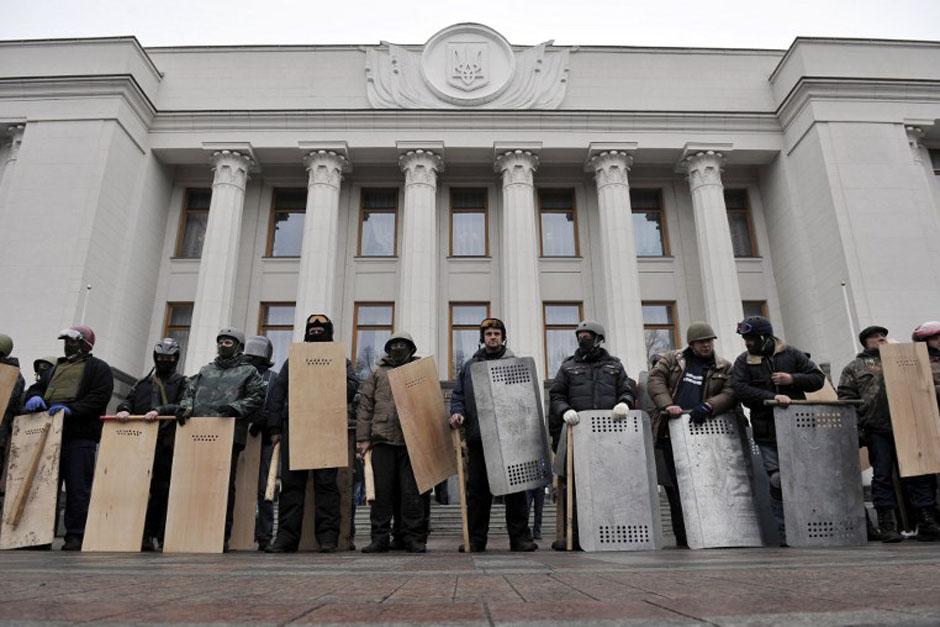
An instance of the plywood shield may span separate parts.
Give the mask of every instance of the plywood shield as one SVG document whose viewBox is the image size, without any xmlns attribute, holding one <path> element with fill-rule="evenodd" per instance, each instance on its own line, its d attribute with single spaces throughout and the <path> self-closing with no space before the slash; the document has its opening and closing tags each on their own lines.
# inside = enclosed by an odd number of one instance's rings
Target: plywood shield
<svg viewBox="0 0 940 627">
<path fill-rule="evenodd" d="M 290 431 L 289 468 L 295 470 L 342 467 L 348 466 L 347 440 L 346 363 L 344 345 L 337 343 L 295 343 L 290 346 L 289 369 L 289 427 Z"/>
<path fill-rule="evenodd" d="M 4 415 L 10 402 L 12 394 L 19 376 L 19 368 L 6 364 L 0 364 L 0 418 Z M 19 399 L 14 399 L 18 402 Z"/>
<path fill-rule="evenodd" d="M 490 489 L 493 495 L 503 495 L 543 487 L 551 480 L 550 454 L 534 360 L 530 357 L 473 362 L 471 366 L 471 375 Z"/>
<path fill-rule="evenodd" d="M 245 449 L 241 452 L 237 465 L 235 485 L 236 491 L 232 529 L 229 545 L 231 550 L 254 550 L 257 546 L 255 539 L 255 529 L 258 495 L 258 488 L 262 445 L 261 436 L 249 436 Z"/>
<path fill-rule="evenodd" d="M 573 428 L 575 499 L 579 542 L 584 551 L 622 551 L 659 549 L 662 545 L 662 527 L 655 471 L 650 419 L 644 411 L 631 411 L 623 421 L 613 421 L 610 411 L 581 411 L 579 424 Z"/>
<path fill-rule="evenodd" d="M 235 422 L 233 418 L 213 417 L 194 417 L 176 431 L 166 526 L 164 553 L 222 553 L 224 543 L 225 521 Z"/>
<path fill-rule="evenodd" d="M 774 413 L 783 497 L 787 544 L 796 547 L 847 546 L 866 544 L 867 540 L 855 411 L 852 406 L 816 405 L 792 405 L 786 408 L 774 407 Z"/>
<path fill-rule="evenodd" d="M 437 367 L 433 357 L 426 357 L 388 371 L 389 380 L 419 493 L 424 493 L 457 472 L 456 464 L 443 396 L 437 374 Z"/>
<path fill-rule="evenodd" d="M 86 552 L 140 552 L 143 537 L 159 423 L 136 420 L 125 422 L 110 420 L 104 423 L 97 458 L 89 508 L 82 548 Z"/>
<path fill-rule="evenodd" d="M 0 528 L 0 549 L 10 549 L 48 544 L 54 540 L 63 418 L 63 411 L 52 417 L 45 413 L 37 413 L 18 416 L 13 421 L 10 452 L 3 505 L 3 516 Z"/>
<path fill-rule="evenodd" d="M 885 344 L 880 347 L 880 351 L 899 466 L 901 476 L 906 477 L 940 473 L 940 414 L 926 344 L 920 342 L 911 344 Z"/>
<path fill-rule="evenodd" d="M 727 413 L 715 417 L 698 426 L 691 422 L 687 413 L 668 422 L 688 545 L 693 549 L 728 547 L 763 546 L 762 538 L 743 445 L 743 440 L 735 415 Z"/>
</svg>

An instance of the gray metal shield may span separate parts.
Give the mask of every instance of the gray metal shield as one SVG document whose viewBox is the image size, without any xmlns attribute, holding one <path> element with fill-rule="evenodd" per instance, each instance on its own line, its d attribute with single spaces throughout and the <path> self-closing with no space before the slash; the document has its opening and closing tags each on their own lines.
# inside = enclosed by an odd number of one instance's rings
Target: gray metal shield
<svg viewBox="0 0 940 627">
<path fill-rule="evenodd" d="M 692 424 L 687 413 L 668 422 L 688 544 L 693 549 L 728 547 L 762 546 L 761 533 L 740 431 L 734 414 L 727 413 L 715 417 L 700 425 Z"/>
<path fill-rule="evenodd" d="M 578 537 L 583 551 L 618 551 L 659 549 L 662 545 L 662 526 L 654 460 L 650 419 L 644 411 L 633 411 L 623 421 L 613 421 L 610 411 L 581 411 L 579 424 L 573 428 L 573 453 L 578 521 Z"/>
<path fill-rule="evenodd" d="M 754 442 L 751 427 L 746 427 L 746 442 L 747 446 L 745 453 L 748 460 L 750 478 L 758 515 L 758 520 L 764 545 L 769 546 L 777 546 L 782 542 L 773 512 L 770 497 L 770 485 L 759 446 Z"/>
<path fill-rule="evenodd" d="M 471 374 L 490 489 L 494 495 L 510 494 L 546 485 L 551 479 L 549 443 L 545 426 L 534 361 L 531 357 L 474 362 L 471 366 Z"/>
<path fill-rule="evenodd" d="M 855 411 L 853 407 L 828 405 L 792 405 L 787 408 L 776 407 L 774 412 L 783 496 L 787 543 L 795 547 L 863 545 L 867 542 L 861 475 L 858 453 L 858 440 Z"/>
</svg>

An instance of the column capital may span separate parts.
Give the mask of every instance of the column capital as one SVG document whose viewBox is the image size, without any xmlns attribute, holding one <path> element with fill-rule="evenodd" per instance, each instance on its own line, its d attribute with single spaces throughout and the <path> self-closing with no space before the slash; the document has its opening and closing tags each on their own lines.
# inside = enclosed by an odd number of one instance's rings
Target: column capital
<svg viewBox="0 0 940 627">
<path fill-rule="evenodd" d="M 595 180 L 598 189 L 611 185 L 628 185 L 628 173 L 632 167 L 634 159 L 632 155 L 620 150 L 610 150 L 597 153 L 590 158 L 586 165 L 586 170 L 595 174 Z"/>
<path fill-rule="evenodd" d="M 221 150 L 213 153 L 211 159 L 214 176 L 213 185 L 222 184 L 234 185 L 244 191 L 248 178 L 248 173 L 254 165 L 254 161 L 250 156 L 237 151 Z"/>
<path fill-rule="evenodd" d="M 11 161 L 16 159 L 21 146 L 25 129 L 25 124 L 12 124 L 7 126 L 6 131 L 11 144 L 10 153 L 8 159 Z"/>
<path fill-rule="evenodd" d="M 443 171 L 444 163 L 440 155 L 431 151 L 419 148 L 415 150 L 410 150 L 399 156 L 399 164 L 405 176 L 406 185 L 421 185 L 436 186 L 436 175 Z"/>
<path fill-rule="evenodd" d="M 502 174 L 504 187 L 516 184 L 524 184 L 530 186 L 534 184 L 534 173 L 537 169 L 539 162 L 539 156 L 528 150 L 517 149 L 504 152 L 496 157 L 494 170 Z"/>
<path fill-rule="evenodd" d="M 693 191 L 698 188 L 705 185 L 722 185 L 721 174 L 725 161 L 724 153 L 709 150 L 690 154 L 684 157 L 680 163 L 680 167 L 687 174 L 690 187 Z"/>
<path fill-rule="evenodd" d="M 341 185 L 343 173 L 351 169 L 348 159 L 343 155 L 331 150 L 322 149 L 310 152 L 303 157 L 303 163 L 308 172 L 308 186 L 319 185 L 325 185 L 337 188 Z"/>
<path fill-rule="evenodd" d="M 925 133 L 923 129 L 918 126 L 909 125 L 905 126 L 905 130 L 910 151 L 913 159 L 915 163 L 922 163 L 923 160 L 921 148 L 922 146 L 921 141 Z"/>
</svg>

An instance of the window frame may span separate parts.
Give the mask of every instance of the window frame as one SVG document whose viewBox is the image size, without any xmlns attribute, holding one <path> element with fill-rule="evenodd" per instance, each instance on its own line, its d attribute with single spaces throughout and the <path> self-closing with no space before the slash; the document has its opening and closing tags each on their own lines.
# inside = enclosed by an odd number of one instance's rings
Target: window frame
<svg viewBox="0 0 940 627">
<path fill-rule="evenodd" d="M 539 258 L 556 259 L 574 259 L 581 258 L 578 215 L 576 197 L 576 190 L 572 187 L 540 187 L 536 189 L 537 201 L 537 218 L 539 233 Z M 570 211 L 572 213 L 573 221 L 574 255 L 546 255 L 544 252 L 544 236 L 542 220 L 543 214 L 550 213 L 566 214 Z M 542 192 L 557 192 L 563 191 L 570 192 L 571 198 L 571 209 L 543 209 L 542 204 Z"/>
<path fill-rule="evenodd" d="M 368 307 L 383 306 L 391 307 L 391 321 L 390 325 L 365 325 L 360 328 L 370 330 L 385 330 L 387 327 L 393 335 L 395 332 L 396 310 L 395 301 L 355 301 L 354 304 L 351 349 L 350 361 L 354 370 L 356 369 L 356 364 L 358 345 L 358 333 L 360 329 L 359 320 L 359 315 L 360 307 L 364 306 Z"/>
<path fill-rule="evenodd" d="M 308 188 L 294 187 L 276 187 L 272 190 L 271 205 L 268 220 L 268 230 L 265 248 L 264 258 L 275 258 L 296 259 L 301 257 L 301 251 L 296 255 L 274 255 L 273 249 L 275 234 L 276 217 L 278 213 L 286 213 L 291 214 L 300 213 L 305 215 L 306 222 L 306 206 L 302 209 L 277 209 L 277 197 L 279 191 L 298 191 L 303 190 L 305 194 L 309 194 Z M 301 234 L 301 247 L 303 239 L 303 231 Z"/>
<path fill-rule="evenodd" d="M 450 187 L 449 192 L 450 209 L 449 216 L 449 239 L 448 256 L 454 258 L 474 258 L 478 259 L 490 257 L 489 216 L 489 188 L 485 187 Z M 458 255 L 454 253 L 454 220 L 453 218 L 455 213 L 479 213 L 482 211 L 484 218 L 484 253 L 481 255 Z M 466 190 L 478 190 L 483 191 L 483 207 L 476 209 L 458 209 L 454 207 L 454 193 Z"/>
<path fill-rule="evenodd" d="M 257 335 L 267 337 L 266 330 L 290 331 L 293 335 L 294 326 L 293 323 L 289 324 L 266 324 L 267 315 L 270 307 L 275 306 L 292 306 L 296 315 L 296 301 L 263 301 L 259 303 L 259 312 L 257 328 Z M 289 356 L 289 349 L 288 355 L 283 356 L 286 360 Z"/>
<path fill-rule="evenodd" d="M 749 191 L 748 187 L 725 187 L 723 190 L 723 198 L 726 204 L 726 213 L 729 220 L 729 231 L 730 229 L 730 218 L 732 214 L 744 214 L 747 226 L 750 244 L 750 254 L 740 256 L 735 254 L 734 259 L 749 259 L 760 258 L 760 254 L 758 248 Z M 741 193 L 743 197 L 745 206 L 744 209 L 734 209 L 728 208 L 726 195 L 730 192 L 733 193 Z"/>
<path fill-rule="evenodd" d="M 655 191 L 658 198 L 658 209 L 638 209 L 634 207 L 631 198 L 631 221 L 634 214 L 642 214 L 654 212 L 659 214 L 659 220 L 661 232 L 661 245 L 664 252 L 660 255 L 642 255 L 637 252 L 637 259 L 656 259 L 672 257 L 664 198 L 663 192 L 663 188 L 646 188 L 640 187 L 634 188 L 630 187 L 630 192 L 650 192 Z"/>
<path fill-rule="evenodd" d="M 401 203 L 400 188 L 396 187 L 364 187 L 360 189 L 359 216 L 356 258 L 394 259 L 398 257 L 399 212 Z M 362 253 L 364 219 L 367 212 L 371 214 L 386 213 L 392 213 L 395 217 L 394 223 L 393 244 L 393 250 L 391 255 L 366 255 Z M 365 197 L 368 192 L 394 192 L 395 198 L 395 209 L 365 209 Z"/>
<path fill-rule="evenodd" d="M 473 306 L 477 307 L 481 306 L 485 306 L 485 318 L 489 318 L 491 314 L 491 303 L 480 301 L 475 302 L 467 301 L 449 301 L 448 314 L 448 376 L 451 381 L 455 380 L 458 373 L 454 372 L 454 330 L 466 330 L 479 329 L 479 323 L 475 326 L 471 325 L 454 325 L 454 308 L 462 306 Z"/>
<path fill-rule="evenodd" d="M 199 256 L 184 256 L 181 249 L 183 245 L 188 214 L 193 213 L 206 213 L 206 224 L 208 230 L 208 217 L 211 206 L 212 187 L 187 187 L 184 192 L 184 196 L 178 225 L 176 242 L 174 250 L 173 258 L 178 259 L 201 259 L 202 251 L 201 248 Z M 208 191 L 210 200 L 210 208 L 204 209 L 191 209 L 189 205 L 192 192 L 201 192 Z"/>
<path fill-rule="evenodd" d="M 579 322 L 584 320 L 584 305 L 583 301 L 542 301 L 543 341 L 543 355 L 544 363 L 543 367 L 546 380 L 552 380 L 555 373 L 549 373 L 549 355 L 547 343 L 548 333 L 551 330 L 561 331 L 566 330 L 574 332 Z M 578 310 L 578 321 L 573 324 L 552 324 L 548 323 L 547 308 L 550 306 L 577 306 Z"/>
<path fill-rule="evenodd" d="M 645 347 L 645 332 L 648 330 L 670 330 L 673 342 L 673 350 L 677 350 L 680 346 L 679 339 L 678 319 L 675 301 L 641 301 L 641 307 L 666 306 L 671 324 L 657 323 L 647 323 L 644 319 L 643 323 L 644 339 L 644 349 Z M 647 362 L 651 356 L 647 354 Z"/>
<path fill-rule="evenodd" d="M 744 310 L 746 303 L 760 303 L 760 315 L 765 318 L 769 320 L 769 313 L 768 304 L 766 300 L 742 300 L 742 307 Z M 744 315 L 747 316 L 747 312 L 745 311 Z"/>
<path fill-rule="evenodd" d="M 194 301 L 167 301 L 165 305 L 164 318 L 161 339 L 170 337 L 170 332 L 174 330 L 187 330 L 191 335 L 192 327 L 192 315 L 194 311 Z M 182 306 L 190 306 L 190 323 L 188 326 L 176 325 L 171 324 L 173 309 Z M 184 351 L 180 356 L 178 364 L 181 370 L 185 365 L 186 355 Z M 187 351 L 188 349 L 188 341 L 189 337 L 187 335 Z"/>
</svg>

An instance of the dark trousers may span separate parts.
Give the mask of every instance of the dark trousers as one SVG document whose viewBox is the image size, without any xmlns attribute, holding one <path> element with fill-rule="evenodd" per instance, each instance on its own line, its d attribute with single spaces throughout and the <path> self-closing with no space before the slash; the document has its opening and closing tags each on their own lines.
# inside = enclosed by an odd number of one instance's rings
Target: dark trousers
<svg viewBox="0 0 940 627">
<path fill-rule="evenodd" d="M 526 491 L 527 509 L 527 518 L 528 512 L 533 511 L 533 523 L 531 527 L 533 536 L 540 536 L 541 534 L 545 496 L 545 491 L 544 486 Z"/>
<path fill-rule="evenodd" d="M 264 498 L 274 447 L 267 438 L 262 442 L 257 495 L 257 510 L 255 528 L 255 539 L 262 547 L 271 542 L 273 533 L 273 503 L 264 499 Z"/>
<path fill-rule="evenodd" d="M 79 439 L 70 439 L 62 442 L 60 465 L 60 482 L 65 483 L 65 512 L 64 519 L 66 534 L 66 540 L 75 539 L 79 541 L 83 539 L 89 504 L 94 471 L 97 443 L 91 440 Z"/>
<path fill-rule="evenodd" d="M 656 447 L 661 453 L 668 480 L 662 482 L 669 503 L 672 527 L 677 546 L 687 546 L 687 540 L 684 525 L 684 518 L 678 486 L 677 477 L 671 440 L 664 437 L 657 442 Z"/>
<path fill-rule="evenodd" d="M 487 543 L 491 510 L 493 499 L 487 476 L 483 447 L 481 442 L 467 441 L 468 461 L 467 496 L 469 534 L 471 543 L 476 546 L 485 548 Z M 526 491 L 504 495 L 506 524 L 511 546 L 522 540 L 531 540 L 528 522 L 528 512 Z"/>
<path fill-rule="evenodd" d="M 246 445 L 239 443 L 234 443 L 231 460 L 230 472 L 228 490 L 228 495 L 225 524 L 225 542 L 227 543 L 230 538 L 233 525 L 233 518 L 236 494 L 236 476 L 238 459 Z"/>
<path fill-rule="evenodd" d="M 896 497 L 892 479 L 897 463 L 897 457 L 893 435 L 892 433 L 868 433 L 868 445 L 869 457 L 873 470 L 871 486 L 873 503 L 876 509 L 896 509 Z M 902 488 L 913 506 L 918 509 L 934 508 L 936 504 L 936 496 L 937 486 L 936 475 L 923 475 L 900 478 Z"/>
<path fill-rule="evenodd" d="M 371 536 L 373 541 L 382 542 L 388 541 L 392 528 L 392 517 L 396 518 L 396 535 L 404 544 L 423 543 L 427 541 L 428 525 L 425 498 L 419 494 L 406 446 L 396 446 L 385 444 L 376 444 L 372 450 L 372 463 L 375 486 L 375 500 L 372 505 L 370 514 L 371 524 Z"/>
<path fill-rule="evenodd" d="M 308 473 L 312 472 L 315 492 L 315 536 L 319 545 L 334 545 L 338 543 L 340 524 L 340 495 L 337 483 L 337 468 L 293 471 L 289 470 L 289 435 L 286 430 L 282 435 L 281 443 L 280 464 L 281 489 L 278 504 L 278 530 L 276 544 L 295 550 L 300 540 Z"/>
<path fill-rule="evenodd" d="M 156 537 L 162 545 L 165 531 L 175 437 L 175 429 L 168 429 L 158 435 L 153 464 L 149 498 L 146 516 L 144 537 L 148 539 Z"/>
</svg>

